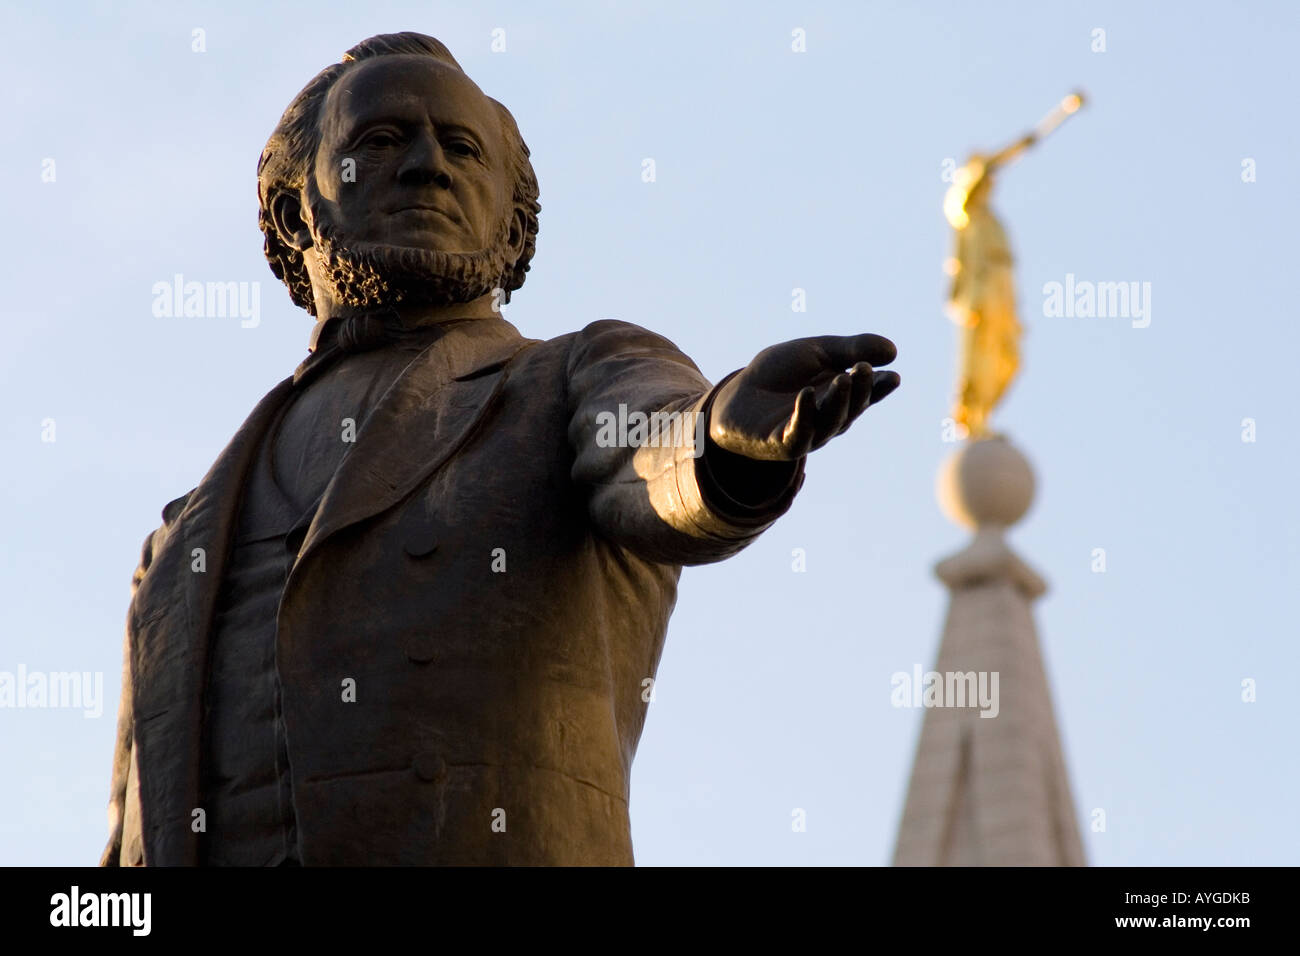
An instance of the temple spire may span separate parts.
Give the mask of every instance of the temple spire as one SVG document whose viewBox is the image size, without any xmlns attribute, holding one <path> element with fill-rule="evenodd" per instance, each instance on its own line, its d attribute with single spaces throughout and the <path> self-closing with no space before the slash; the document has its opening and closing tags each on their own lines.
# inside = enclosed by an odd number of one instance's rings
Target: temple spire
<svg viewBox="0 0 1300 956">
<path fill-rule="evenodd" d="M 950 604 L 935 671 L 940 675 L 974 674 L 995 692 L 993 706 L 933 706 L 926 710 L 894 856 L 894 865 L 1086 865 L 1032 613 L 1032 602 L 1046 591 L 1046 582 L 1007 545 L 1003 532 L 1023 516 L 1033 499 L 1034 479 L 1028 462 L 1002 435 L 992 435 L 963 447 L 940 472 L 938 497 L 948 515 L 975 532 L 967 547 L 937 564 L 936 573 L 950 591 Z"/>
</svg>

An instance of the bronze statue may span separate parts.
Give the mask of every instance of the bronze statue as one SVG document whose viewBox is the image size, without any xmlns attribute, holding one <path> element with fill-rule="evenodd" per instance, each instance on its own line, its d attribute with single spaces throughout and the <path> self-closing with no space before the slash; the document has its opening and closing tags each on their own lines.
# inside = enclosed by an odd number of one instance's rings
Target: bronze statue
<svg viewBox="0 0 1300 956">
<path fill-rule="evenodd" d="M 259 162 L 260 220 L 270 267 L 315 320 L 309 357 L 263 399 L 198 486 L 163 509 L 163 525 L 146 539 L 128 614 L 123 691 L 113 772 L 106 865 L 631 864 L 628 779 L 682 566 L 718 561 L 741 550 L 787 509 L 803 481 L 804 459 L 897 387 L 894 345 L 877 335 L 807 337 L 771 347 L 714 387 L 669 340 L 631 324 L 605 320 L 547 342 L 524 338 L 498 311 L 525 280 L 538 231 L 538 183 L 511 113 L 481 92 L 438 40 L 405 32 L 369 38 L 315 78 L 289 106 Z M 701 422 L 658 440 L 644 420 Z M 618 416 L 640 423 L 616 436 L 605 425 Z"/>
<path fill-rule="evenodd" d="M 1022 332 L 1016 313 L 1013 259 L 1005 231 L 989 205 L 995 175 L 1052 131 L 1083 104 L 1082 94 L 1074 93 L 1062 100 L 1031 132 L 991 156 L 974 153 L 956 173 L 944 201 L 944 213 L 955 232 L 955 254 L 947 264 L 953 277 L 948 304 L 949 315 L 961 328 L 959 377 L 953 417 L 975 440 L 988 434 L 988 419 L 994 406 L 999 402 L 1019 368 L 1019 342 Z"/>
</svg>

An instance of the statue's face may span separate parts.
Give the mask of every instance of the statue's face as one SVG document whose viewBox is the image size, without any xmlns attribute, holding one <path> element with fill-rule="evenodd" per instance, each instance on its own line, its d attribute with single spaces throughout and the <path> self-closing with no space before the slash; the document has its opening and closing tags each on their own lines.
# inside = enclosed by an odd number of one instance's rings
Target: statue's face
<svg viewBox="0 0 1300 956">
<path fill-rule="evenodd" d="M 322 137 L 315 161 L 315 179 L 322 210 L 349 242 L 448 253 L 474 253 L 491 246 L 510 211 L 510 182 L 502 126 L 494 106 L 470 79 L 458 70 L 425 56 L 385 56 L 357 64 L 337 80 L 328 95 L 322 113 Z"/>
</svg>

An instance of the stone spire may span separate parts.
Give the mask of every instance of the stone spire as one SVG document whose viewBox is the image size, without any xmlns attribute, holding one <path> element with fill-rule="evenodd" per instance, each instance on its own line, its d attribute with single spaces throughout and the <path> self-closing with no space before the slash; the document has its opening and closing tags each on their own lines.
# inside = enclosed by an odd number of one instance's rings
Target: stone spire
<svg viewBox="0 0 1300 956">
<path fill-rule="evenodd" d="M 949 517 L 975 531 L 968 547 L 937 564 L 935 571 L 952 594 L 936 670 L 950 691 L 961 681 L 949 675 L 984 672 L 995 706 L 954 706 L 948 695 L 939 697 L 947 706 L 927 707 L 894 856 L 894 865 L 952 866 L 973 865 L 1086 865 L 1031 609 L 1031 602 L 1046 591 L 1046 584 L 1004 541 L 1004 531 L 1023 516 L 1033 499 L 1034 479 L 1027 460 L 1004 437 L 992 435 L 967 445 L 948 461 L 939 475 L 939 501 Z"/>
</svg>

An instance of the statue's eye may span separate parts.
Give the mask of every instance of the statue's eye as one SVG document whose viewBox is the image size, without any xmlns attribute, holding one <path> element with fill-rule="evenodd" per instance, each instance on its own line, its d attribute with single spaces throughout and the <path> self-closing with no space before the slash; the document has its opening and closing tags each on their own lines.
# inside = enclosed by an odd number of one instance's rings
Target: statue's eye
<svg viewBox="0 0 1300 956">
<path fill-rule="evenodd" d="M 448 141 L 444 148 L 449 152 L 464 157 L 474 157 L 478 155 L 477 149 L 469 140 L 460 139 Z"/>
<path fill-rule="evenodd" d="M 383 148 L 392 146 L 398 144 L 398 138 L 391 130 L 377 130 L 366 135 L 363 139 L 361 145 L 369 147 L 376 147 Z"/>
</svg>

